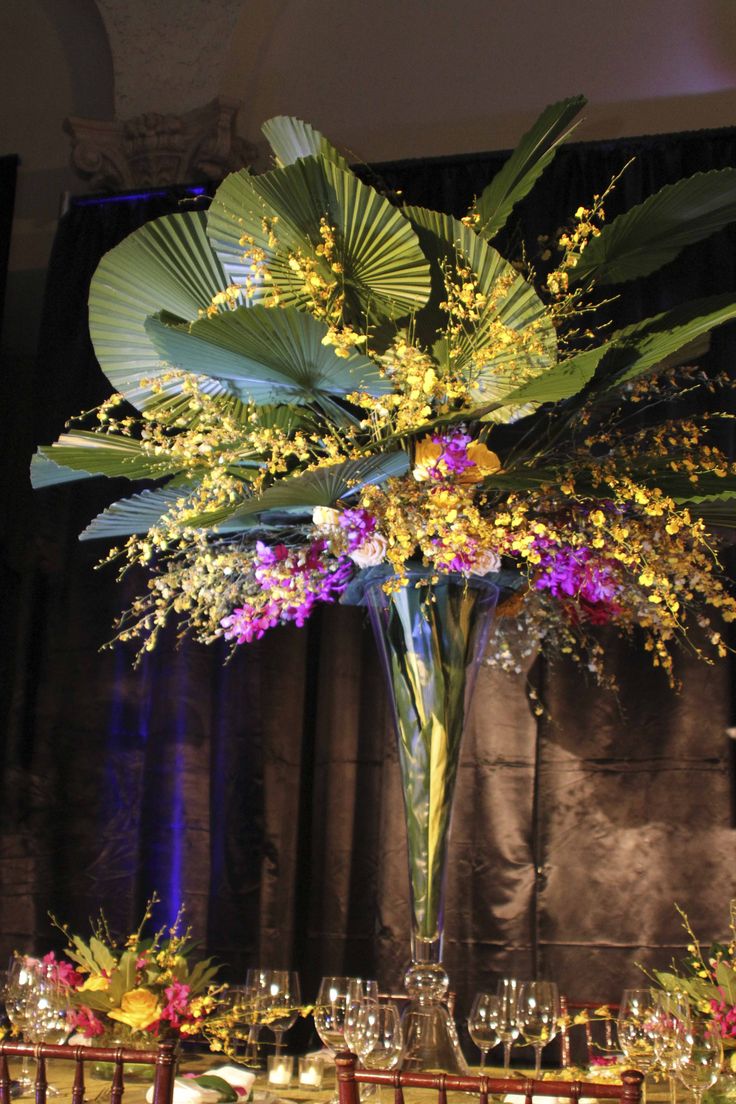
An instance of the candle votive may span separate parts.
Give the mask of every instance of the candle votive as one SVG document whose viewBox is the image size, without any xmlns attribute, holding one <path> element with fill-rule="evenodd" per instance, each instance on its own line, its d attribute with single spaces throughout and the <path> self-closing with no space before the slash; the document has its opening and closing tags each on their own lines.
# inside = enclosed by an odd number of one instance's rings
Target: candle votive
<svg viewBox="0 0 736 1104">
<path fill-rule="evenodd" d="M 282 1056 L 270 1055 L 267 1060 L 268 1080 L 268 1084 L 277 1087 L 288 1087 L 292 1080 L 294 1065 L 294 1059 L 290 1056 Z"/>
<path fill-rule="evenodd" d="M 317 1055 L 309 1055 L 299 1058 L 298 1063 L 299 1087 L 307 1089 L 320 1089 L 323 1077 L 323 1062 L 321 1056 Z"/>
</svg>

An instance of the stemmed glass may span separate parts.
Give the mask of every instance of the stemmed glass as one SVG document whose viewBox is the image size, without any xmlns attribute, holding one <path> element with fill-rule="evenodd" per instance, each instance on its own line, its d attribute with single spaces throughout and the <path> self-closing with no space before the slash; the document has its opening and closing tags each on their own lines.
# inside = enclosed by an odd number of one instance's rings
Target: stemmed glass
<svg viewBox="0 0 736 1104">
<path fill-rule="evenodd" d="M 677 1077 L 692 1094 L 695 1104 L 701 1104 L 704 1091 L 716 1083 L 723 1060 L 723 1046 L 718 1027 L 712 1020 L 693 1017 L 687 1025 L 685 1037 L 685 1048 L 680 1060 L 677 1071 Z"/>
<path fill-rule="evenodd" d="M 689 1018 L 689 1007 L 687 999 L 680 995 L 658 991 L 655 995 L 655 1012 L 656 1032 L 654 1040 L 654 1053 L 657 1064 L 668 1076 L 671 1104 L 676 1104 L 676 1076 L 683 1056 L 687 1049 L 686 1037 Z"/>
<path fill-rule="evenodd" d="M 500 1001 L 500 1007 L 497 1025 L 497 1032 L 500 1039 L 503 1043 L 504 1059 L 504 1069 L 508 1070 L 510 1066 L 511 1051 L 512 1043 L 518 1038 L 519 1032 L 517 1017 L 517 1008 L 519 983 L 516 979 L 504 978 L 498 981 L 497 991 Z"/>
<path fill-rule="evenodd" d="M 365 1041 L 364 1045 L 368 1048 L 362 1057 L 363 1063 L 368 1069 L 393 1069 L 398 1063 L 402 1053 L 403 1041 L 400 1017 L 397 1006 L 392 1002 L 377 1004 L 369 1000 L 364 1003 L 359 1015 L 358 1032 Z M 381 1097 L 381 1086 L 377 1085 L 379 1102 Z"/>
<path fill-rule="evenodd" d="M 268 1026 L 273 1031 L 275 1038 L 275 1055 L 280 1056 L 283 1044 L 283 1034 L 294 1026 L 298 1017 L 301 1000 L 299 978 L 296 972 L 275 970 L 270 972 L 270 976 L 265 1004 Z"/>
<path fill-rule="evenodd" d="M 651 989 L 632 988 L 624 990 L 621 1001 L 617 1023 L 617 1031 L 620 1049 L 629 1063 L 646 1076 L 656 1062 L 655 1043 L 658 1028 L 657 1021 L 657 1003 Z M 646 1103 L 645 1080 L 642 1084 L 642 1100 Z"/>
<path fill-rule="evenodd" d="M 13 958 L 10 962 L 4 992 L 6 1014 L 12 1026 L 20 1035 L 21 1039 L 27 1039 L 30 1027 L 32 1008 L 32 972 L 23 958 Z M 22 1096 L 31 1091 L 34 1083 L 30 1075 L 28 1057 L 24 1055 L 18 1080 Z"/>
<path fill-rule="evenodd" d="M 347 1010 L 351 1002 L 359 1000 L 363 997 L 363 985 L 361 979 L 337 976 L 327 976 L 322 979 L 313 1010 L 313 1017 L 316 1029 L 323 1043 L 333 1055 L 346 1045 L 345 1030 L 345 1022 Z"/>
<path fill-rule="evenodd" d="M 533 1046 L 535 1055 L 535 1064 L 534 1077 L 538 1078 L 541 1071 L 542 1048 L 557 1035 L 559 1025 L 560 1009 L 559 993 L 556 983 L 536 980 L 520 983 L 517 1001 L 517 1022 L 519 1030 L 525 1041 Z"/>
<path fill-rule="evenodd" d="M 500 996 L 479 992 L 474 997 L 467 1023 L 469 1034 L 474 1044 L 481 1052 L 480 1068 L 484 1070 L 488 1053 L 500 1040 L 498 1029 L 498 1024 L 501 1013 L 502 1004 Z"/>
</svg>

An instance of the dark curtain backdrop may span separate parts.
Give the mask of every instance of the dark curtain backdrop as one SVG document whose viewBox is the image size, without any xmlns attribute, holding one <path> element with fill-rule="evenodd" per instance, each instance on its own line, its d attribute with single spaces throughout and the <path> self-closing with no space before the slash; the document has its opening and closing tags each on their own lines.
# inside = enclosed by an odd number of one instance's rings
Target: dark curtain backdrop
<svg viewBox="0 0 736 1104">
<path fill-rule="evenodd" d="M 103 481 L 31 495 L 24 471 L 34 444 L 55 438 L 69 413 L 91 406 L 107 392 L 87 338 L 85 303 L 89 279 L 101 254 L 146 219 L 176 208 L 181 196 L 71 209 L 60 225 L 51 265 L 36 378 L 13 383 L 32 400 L 33 418 L 17 425 L 4 496 L 9 525 L 4 560 L 5 769 L 0 800 L 0 950 L 50 945 L 49 909 L 78 926 L 102 904 L 114 926 L 128 927 L 153 887 L 163 896 L 167 916 L 184 899 L 195 932 L 237 979 L 250 964 L 299 968 L 308 999 L 324 973 L 364 973 L 396 986 L 408 956 L 407 873 L 398 770 L 374 645 L 359 610 L 326 608 L 305 629 L 279 629 L 223 665 L 224 652 L 169 638 L 134 671 L 127 649 L 97 650 L 111 635 L 111 622 L 140 580 L 115 586 L 112 569 L 92 570 L 101 549 L 75 539 L 87 520 L 116 495 Z M 706 936 L 723 933 L 736 880 L 731 747 L 725 732 L 731 721 L 731 665 L 700 666 L 684 653 L 679 664 L 683 693 L 674 697 L 642 652 L 611 640 L 610 661 L 621 687 L 618 698 L 591 685 L 583 671 L 539 660 L 530 673 L 550 705 L 551 720 L 536 720 L 527 706 L 525 679 L 483 670 L 460 769 L 448 884 L 446 958 L 463 1013 L 475 991 L 505 971 L 556 978 L 572 998 L 616 998 L 624 985 L 638 981 L 636 961 L 665 964 L 682 938 L 672 901 L 685 905 Z M 736 164 L 736 131 L 570 146 L 521 210 L 532 250 L 537 234 L 553 230 L 636 155 L 609 206 L 609 217 L 662 185 L 699 170 Z M 461 213 L 502 162 L 503 154 L 381 165 L 364 173 L 413 202 Z M 655 312 L 683 299 L 736 288 L 735 235 L 729 231 L 697 247 L 626 294 L 633 315 Z M 734 330 L 715 334 L 708 369 L 732 371 Z"/>
<path fill-rule="evenodd" d="M 8 262 L 15 197 L 17 170 L 19 161 L 17 155 L 2 155 L 0 159 L 0 340 L 2 336 L 2 325 Z"/>
</svg>

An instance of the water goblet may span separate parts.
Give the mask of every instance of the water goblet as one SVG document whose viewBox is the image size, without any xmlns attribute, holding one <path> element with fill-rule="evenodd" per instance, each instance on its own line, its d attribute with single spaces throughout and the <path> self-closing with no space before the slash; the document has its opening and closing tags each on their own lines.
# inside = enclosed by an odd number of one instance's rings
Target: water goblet
<svg viewBox="0 0 736 1104">
<path fill-rule="evenodd" d="M 31 990 L 32 972 L 27 960 L 22 956 L 11 959 L 5 982 L 4 997 L 6 1014 L 10 1023 L 22 1040 L 28 1040 L 32 1009 L 32 995 Z M 18 1080 L 21 1090 L 21 1095 L 25 1095 L 33 1089 L 34 1083 L 30 1075 L 28 1056 L 23 1056 L 20 1074 Z"/>
<path fill-rule="evenodd" d="M 556 1037 L 558 1031 L 560 1012 L 560 1003 L 557 985 L 553 982 L 536 980 L 527 982 L 522 982 L 519 986 L 517 1002 L 517 1022 L 519 1030 L 525 1041 L 534 1047 L 535 1065 L 534 1077 L 538 1079 L 541 1069 L 542 1048 Z"/>
<path fill-rule="evenodd" d="M 504 1070 L 510 1069 L 511 1048 L 514 1041 L 518 1038 L 519 1032 L 517 1017 L 517 1011 L 518 991 L 520 983 L 517 979 L 504 978 L 499 980 L 497 988 L 497 994 L 500 1000 L 500 1008 L 497 1026 L 497 1032 L 503 1044 L 504 1058 Z"/>
<path fill-rule="evenodd" d="M 379 1005 L 369 1001 L 364 1003 L 360 1016 L 358 1031 L 364 1038 L 368 1048 L 363 1057 L 363 1062 L 367 1069 L 392 1069 L 397 1066 L 402 1053 L 403 1041 L 400 1016 L 397 1006 L 391 1001 Z M 378 1085 L 378 1100 L 381 1100 L 381 1086 Z"/>
<path fill-rule="evenodd" d="M 656 1033 L 654 1039 L 654 1052 L 657 1065 L 667 1074 L 669 1084 L 671 1104 L 676 1104 L 676 1076 L 680 1062 L 686 1050 L 687 1024 L 689 1020 L 689 1006 L 686 998 L 678 994 L 657 991 L 655 995 L 655 1013 Z"/>
<path fill-rule="evenodd" d="M 686 1026 L 684 1049 L 677 1068 L 677 1077 L 692 1094 L 695 1104 L 701 1104 L 704 1091 L 714 1085 L 718 1078 L 723 1060 L 723 1048 L 718 1026 L 711 1020 L 693 1016 Z"/>
<path fill-rule="evenodd" d="M 273 1031 L 275 1038 L 275 1055 L 280 1056 L 283 1044 L 283 1034 L 294 1026 L 298 1017 L 301 1000 L 298 973 L 291 971 L 273 970 L 270 976 L 264 1014 L 269 1028 Z"/>
<path fill-rule="evenodd" d="M 500 996 L 478 991 L 474 997 L 467 1023 L 469 1033 L 472 1041 L 481 1052 L 480 1068 L 484 1070 L 488 1053 L 500 1040 L 498 1025 L 502 1009 L 502 1002 Z"/>
<path fill-rule="evenodd" d="M 632 988 L 624 990 L 620 1004 L 617 1028 L 619 1046 L 628 1063 L 645 1075 L 653 1068 L 656 1060 L 654 1045 L 657 1033 L 657 1006 L 652 990 L 644 988 Z M 642 1101 L 646 1104 L 646 1085 L 642 1082 Z"/>
</svg>

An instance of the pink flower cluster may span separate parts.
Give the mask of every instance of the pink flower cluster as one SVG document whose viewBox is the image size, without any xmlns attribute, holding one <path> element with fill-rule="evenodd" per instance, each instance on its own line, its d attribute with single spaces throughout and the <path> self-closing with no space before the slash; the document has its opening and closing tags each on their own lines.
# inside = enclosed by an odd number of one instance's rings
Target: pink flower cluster
<svg viewBox="0 0 736 1104">
<path fill-rule="evenodd" d="M 432 480 L 446 480 L 452 476 L 456 476 L 475 466 L 475 462 L 468 457 L 467 450 L 472 440 L 470 434 L 459 432 L 445 434 L 437 434 L 432 437 L 433 443 L 440 446 L 442 450 L 432 467 L 428 468 L 428 474 Z"/>
<path fill-rule="evenodd" d="M 273 547 L 257 542 L 253 570 L 253 576 L 261 592 L 221 620 L 225 639 L 234 640 L 239 644 L 261 639 L 267 630 L 279 624 L 292 622 L 301 628 L 318 602 L 332 602 L 346 588 L 353 570 L 352 563 L 343 557 L 336 559 L 327 555 L 327 541 L 317 540 L 306 546 L 291 548 L 282 544 Z"/>
<path fill-rule="evenodd" d="M 358 507 L 343 510 L 340 514 L 338 524 L 345 532 L 348 552 L 351 553 L 366 543 L 375 533 L 377 526 L 376 519 L 365 509 Z"/>
<path fill-rule="evenodd" d="M 50 951 L 41 959 L 47 977 L 56 984 L 75 989 L 82 985 L 84 979 L 75 969 L 71 963 L 65 960 L 57 960 L 54 952 Z"/>
<path fill-rule="evenodd" d="M 193 1018 L 190 1013 L 188 1005 L 190 993 L 190 986 L 173 979 L 172 984 L 163 991 L 166 998 L 166 1003 L 163 1008 L 158 1022 L 167 1021 L 172 1027 L 177 1029 L 185 1022 L 190 1022 Z"/>
<path fill-rule="evenodd" d="M 70 1010 L 67 1017 L 67 1022 L 72 1029 L 88 1038 L 93 1038 L 105 1034 L 105 1027 L 99 1018 L 86 1006 L 82 1006 Z"/>
<path fill-rule="evenodd" d="M 727 1004 L 722 1000 L 711 999 L 711 1009 L 714 1021 L 717 1026 L 722 1037 L 727 1038 L 736 1038 L 736 1007 Z"/>
<path fill-rule="evenodd" d="M 553 596 L 562 600 L 573 599 L 578 602 L 578 612 L 594 624 L 604 624 L 619 614 L 620 607 L 615 600 L 621 590 L 621 585 L 615 576 L 612 562 L 604 557 L 599 557 L 587 546 L 575 549 L 568 546 L 562 546 L 545 538 L 540 538 L 535 542 L 538 549 L 543 552 L 540 562 L 540 572 L 534 584 L 537 590 L 548 590 Z"/>
</svg>

